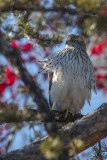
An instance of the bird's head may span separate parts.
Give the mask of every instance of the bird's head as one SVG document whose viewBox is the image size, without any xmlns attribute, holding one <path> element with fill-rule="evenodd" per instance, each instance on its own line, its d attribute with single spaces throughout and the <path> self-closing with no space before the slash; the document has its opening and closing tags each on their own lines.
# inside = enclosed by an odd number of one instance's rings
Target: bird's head
<svg viewBox="0 0 107 160">
<path fill-rule="evenodd" d="M 86 46 L 83 38 L 82 37 L 82 36 L 71 34 L 66 38 L 66 46 L 74 46 L 75 45 L 83 47 L 81 48 L 86 48 Z"/>
</svg>

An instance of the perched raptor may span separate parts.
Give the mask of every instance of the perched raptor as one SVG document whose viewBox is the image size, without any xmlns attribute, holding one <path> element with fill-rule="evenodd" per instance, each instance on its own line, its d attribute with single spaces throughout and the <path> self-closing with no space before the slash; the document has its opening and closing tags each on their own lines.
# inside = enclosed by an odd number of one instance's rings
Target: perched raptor
<svg viewBox="0 0 107 160">
<path fill-rule="evenodd" d="M 91 94 L 91 90 L 92 88 L 95 92 L 96 90 L 96 82 L 94 73 L 94 69 L 91 61 L 86 51 L 86 46 L 84 41 L 82 37 L 77 35 L 71 34 L 66 39 L 66 45 L 64 49 L 59 51 L 43 60 L 39 61 L 43 66 L 43 67 L 42 71 L 48 73 L 49 87 L 49 103 L 52 110 L 64 111 L 65 110 L 74 114 L 79 113 L 81 110 L 86 100 L 90 103 Z"/>
</svg>

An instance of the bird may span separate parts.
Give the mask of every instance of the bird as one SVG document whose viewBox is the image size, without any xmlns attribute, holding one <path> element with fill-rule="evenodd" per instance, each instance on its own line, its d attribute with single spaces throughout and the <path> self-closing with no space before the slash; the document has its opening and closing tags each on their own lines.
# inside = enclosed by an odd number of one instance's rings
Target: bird
<svg viewBox="0 0 107 160">
<path fill-rule="evenodd" d="M 84 40 L 82 36 L 73 34 L 70 34 L 66 39 L 66 41 L 65 48 L 51 55 L 44 59 L 39 61 L 40 64 L 42 64 L 42 73 L 48 73 L 49 89 L 49 105 L 52 110 L 62 111 L 66 111 L 65 118 L 67 117 L 68 113 L 69 112 L 73 114 L 74 115 L 82 112 L 80 111 L 83 107 L 86 100 L 90 105 L 91 94 L 91 90 L 94 90 L 96 93 L 96 83 L 94 71 L 94 68 L 89 56 L 88 55 L 86 49 L 86 45 Z"/>
</svg>

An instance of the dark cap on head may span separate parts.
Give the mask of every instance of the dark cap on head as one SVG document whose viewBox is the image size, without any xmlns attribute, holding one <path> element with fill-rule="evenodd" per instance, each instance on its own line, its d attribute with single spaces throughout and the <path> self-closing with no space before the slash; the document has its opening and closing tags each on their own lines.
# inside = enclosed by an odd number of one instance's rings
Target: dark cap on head
<svg viewBox="0 0 107 160">
<path fill-rule="evenodd" d="M 66 39 L 66 44 L 70 46 L 74 44 L 80 45 L 81 47 L 85 47 L 86 49 L 86 47 L 83 37 L 78 35 L 72 34 L 70 34 Z"/>
</svg>

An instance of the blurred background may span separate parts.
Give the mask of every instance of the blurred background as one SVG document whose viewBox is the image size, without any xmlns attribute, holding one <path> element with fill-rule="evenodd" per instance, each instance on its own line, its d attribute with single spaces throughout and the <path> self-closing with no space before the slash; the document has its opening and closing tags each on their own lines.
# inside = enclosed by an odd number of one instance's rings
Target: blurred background
<svg viewBox="0 0 107 160">
<path fill-rule="evenodd" d="M 9 45 L 15 48 L 20 50 L 21 56 L 21 61 L 23 65 L 27 70 L 34 80 L 37 85 L 41 89 L 44 96 L 48 102 L 48 87 L 47 74 L 38 74 L 38 71 L 43 67 L 36 63 L 37 60 L 46 58 L 48 56 L 64 48 L 65 46 L 65 38 L 71 33 L 83 36 L 87 46 L 87 52 L 91 59 L 93 63 L 95 71 L 97 86 L 97 94 L 92 92 L 91 105 L 89 106 L 86 102 L 81 112 L 84 116 L 85 115 L 93 111 L 101 105 L 102 103 L 107 102 L 107 0 L 40 0 L 4 0 L 0 0 L 0 37 L 9 43 Z M 6 58 L 0 52 L 0 112 L 4 112 L 4 109 L 11 108 L 16 108 L 16 110 L 24 108 L 30 108 L 37 109 L 37 105 L 33 100 L 22 80 L 15 74 L 15 70 Z M 39 121 L 33 122 L 6 123 L 0 125 L 0 154 L 10 151 L 18 149 L 26 145 L 36 141 L 47 134 L 43 123 Z M 97 143 L 96 146 L 85 151 L 80 154 L 75 159 L 79 158 L 81 160 L 91 159 L 96 157 L 96 153 Z M 105 148 L 107 152 L 106 139 L 101 141 L 103 149 Z M 106 152 L 104 152 L 104 159 L 106 159 Z M 5 118 L 9 111 L 7 111 L 4 116 Z M 3 120 L 1 116 L 0 121 Z"/>
</svg>

